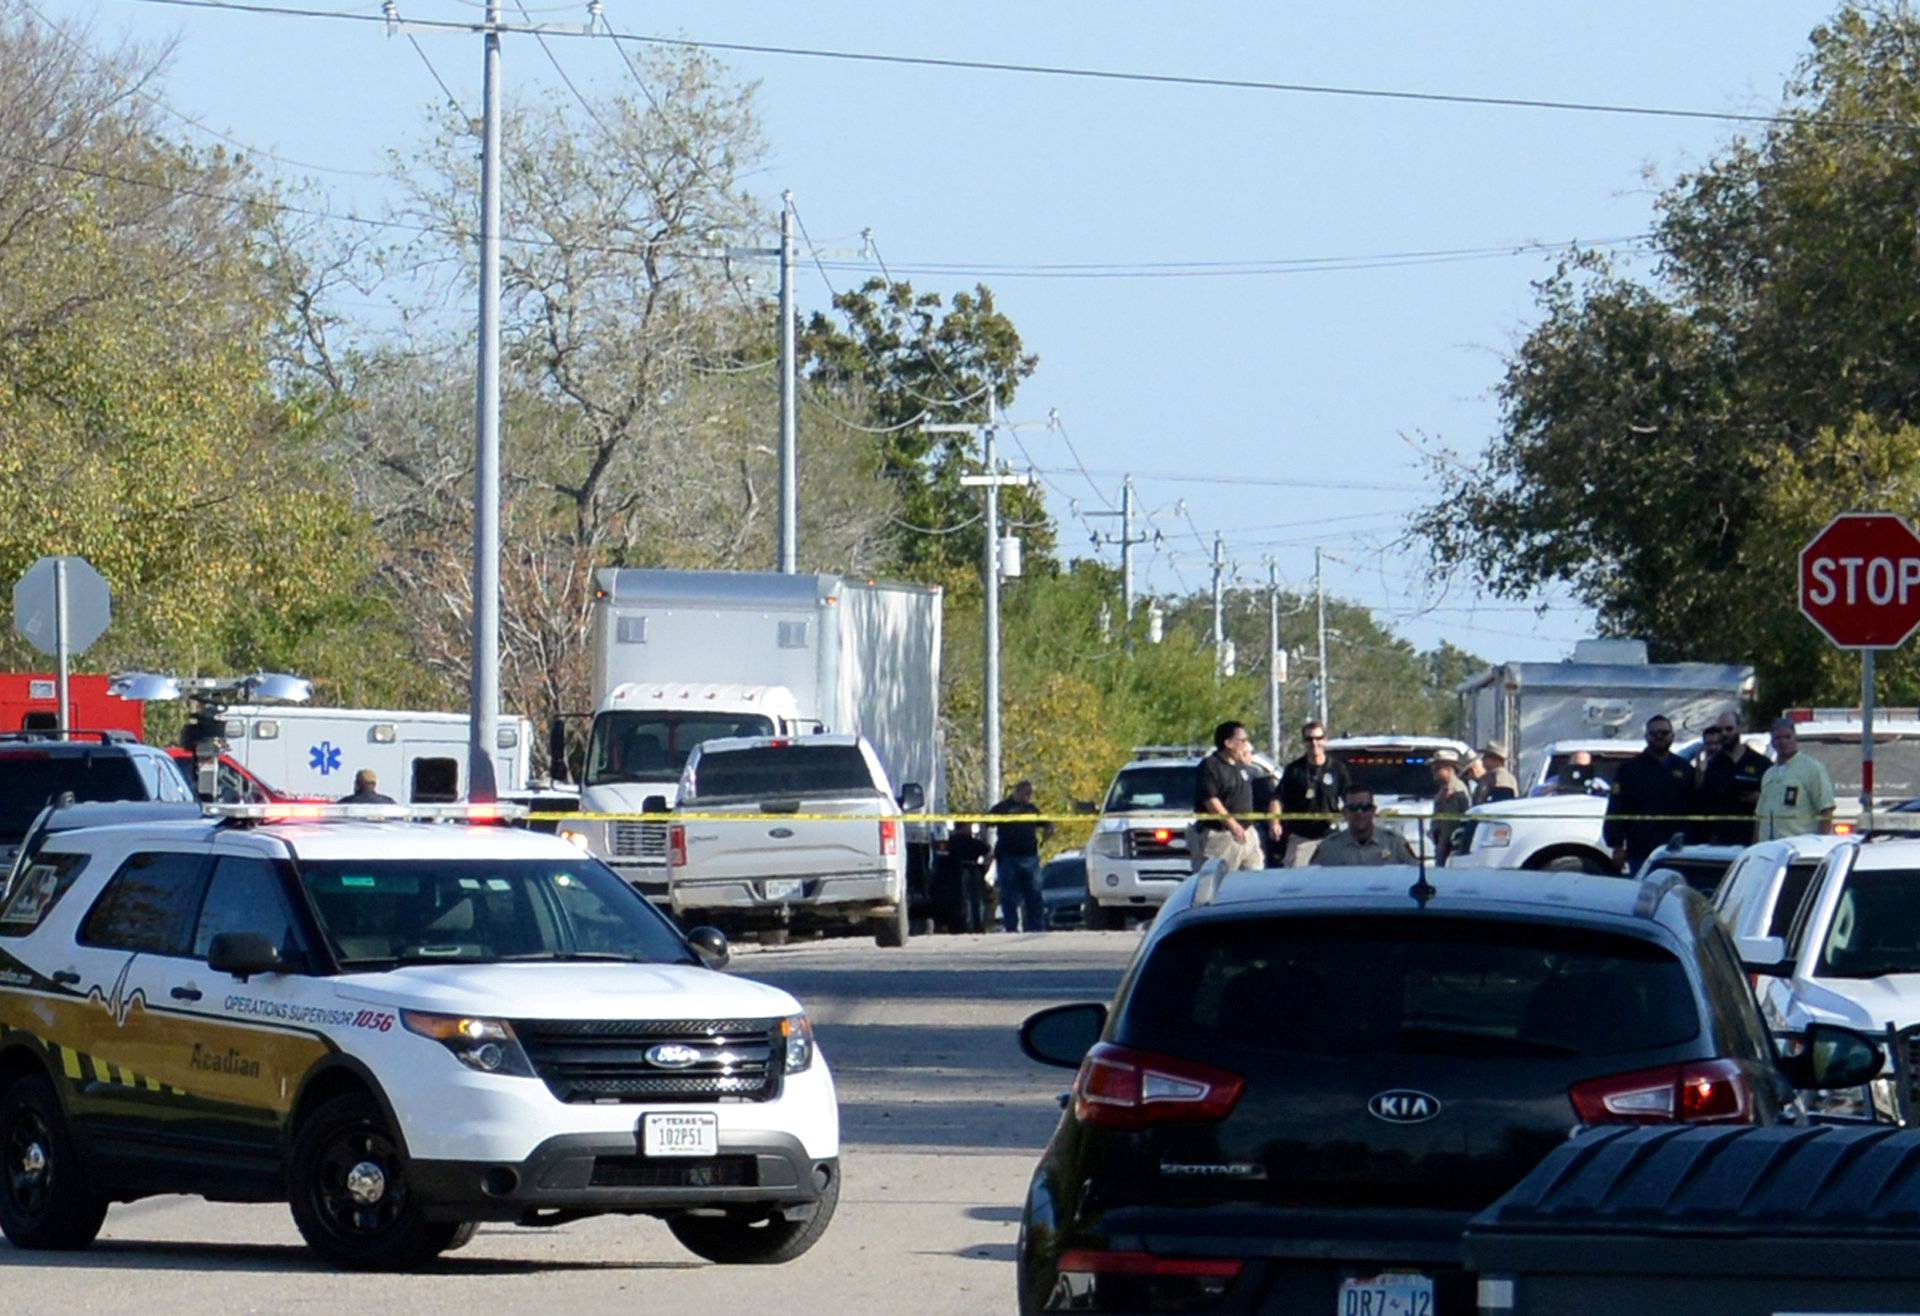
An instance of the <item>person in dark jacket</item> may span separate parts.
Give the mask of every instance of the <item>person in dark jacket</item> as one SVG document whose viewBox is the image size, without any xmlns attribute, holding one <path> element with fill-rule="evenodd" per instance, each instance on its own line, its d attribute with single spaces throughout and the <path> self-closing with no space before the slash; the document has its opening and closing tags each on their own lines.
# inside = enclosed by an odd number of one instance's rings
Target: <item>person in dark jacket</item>
<svg viewBox="0 0 1920 1316">
<path fill-rule="evenodd" d="M 1693 767 L 1672 752 L 1673 729 L 1669 718 L 1657 714 L 1646 723 L 1646 749 L 1618 767 L 1610 794 L 1602 837 L 1611 848 L 1614 863 L 1628 876 L 1634 875 L 1649 854 L 1689 825 L 1672 819 L 1672 815 L 1688 815 L 1698 812 Z"/>
<path fill-rule="evenodd" d="M 1295 817 L 1301 814 L 1338 814 L 1351 785 L 1343 765 L 1329 757 L 1325 750 L 1326 731 L 1318 721 L 1310 721 L 1301 728 L 1306 752 L 1287 764 L 1282 776 L 1279 796 L 1282 813 L 1286 815 L 1284 859 L 1285 867 L 1303 867 L 1309 864 L 1315 847 L 1333 831 L 1333 818 L 1311 819 Z"/>
<path fill-rule="evenodd" d="M 1041 896 L 1039 851 L 1041 839 L 1052 834 L 1052 824 L 1003 821 L 994 823 L 995 836 L 993 851 L 1003 929 L 1008 932 L 1020 931 L 1023 921 L 1027 932 L 1045 931 L 1044 904 Z M 990 815 L 1011 819 L 1025 815 L 1038 816 L 1040 811 L 1033 803 L 1034 787 L 1030 780 L 1017 781 L 1010 796 L 988 809 Z"/>
<path fill-rule="evenodd" d="M 381 804 L 390 805 L 396 803 L 392 798 L 378 791 L 377 775 L 372 769 L 361 769 L 356 772 L 354 783 L 355 788 L 353 793 L 342 798 L 339 802 L 345 804 Z"/>
<path fill-rule="evenodd" d="M 1696 823 L 1688 834 L 1694 842 L 1745 846 L 1753 838 L 1753 818 L 1760 793 L 1761 780 L 1773 763 L 1765 756 L 1744 743 L 1737 717 L 1729 711 L 1702 731 L 1703 743 L 1696 769 L 1698 813 L 1720 816 L 1718 821 Z"/>
</svg>

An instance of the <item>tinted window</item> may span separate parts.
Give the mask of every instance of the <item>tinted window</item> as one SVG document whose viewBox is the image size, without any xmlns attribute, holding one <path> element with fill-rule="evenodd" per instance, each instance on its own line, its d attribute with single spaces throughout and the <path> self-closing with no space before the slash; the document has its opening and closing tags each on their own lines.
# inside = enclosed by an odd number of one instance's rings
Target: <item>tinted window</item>
<svg viewBox="0 0 1920 1316">
<path fill-rule="evenodd" d="M 457 760 L 450 758 L 418 758 L 412 762 L 410 802 L 419 803 L 448 803 L 457 801 L 459 790 L 459 773 Z"/>
<path fill-rule="evenodd" d="M 85 865 L 86 855 L 43 852 L 37 855 L 18 878 L 0 910 L 0 935 L 24 935 L 38 925 L 70 887 Z"/>
<path fill-rule="evenodd" d="M 292 964 L 304 964 L 304 946 L 284 895 L 282 868 L 271 861 L 258 858 L 227 856 L 217 859 L 202 906 L 192 945 L 193 956 L 204 960 L 216 935 L 229 932 L 260 933 L 280 948 L 283 959 Z"/>
<path fill-rule="evenodd" d="M 1196 926 L 1167 938 L 1144 966 L 1124 1008 L 1119 1040 L 1151 1050 L 1202 1057 L 1218 1046 L 1313 1055 L 1577 1056 L 1614 1054 L 1673 1046 L 1699 1035 L 1698 1010 L 1684 969 L 1672 953 L 1640 939 L 1582 930 L 1425 917 L 1416 919 L 1299 918 Z"/>
<path fill-rule="evenodd" d="M 1727 1053 L 1736 1057 L 1765 1062 L 1771 1060 L 1772 1043 L 1729 936 L 1718 926 L 1708 929 L 1702 939 L 1703 981 L 1710 1007 L 1714 1012 Z"/>
<path fill-rule="evenodd" d="M 1780 885 L 1767 930 L 1763 935 L 1786 937 L 1819 867 L 1817 861 L 1797 861 L 1789 864 Z"/>
<path fill-rule="evenodd" d="M 1430 765 L 1432 750 L 1393 750 L 1369 749 L 1365 750 L 1335 750 L 1332 755 L 1345 765 L 1353 789 L 1371 791 L 1377 795 L 1410 796 L 1424 799 L 1433 797 L 1437 789 Z"/>
<path fill-rule="evenodd" d="M 776 729 L 770 718 L 762 715 L 687 715 L 646 712 L 611 711 L 597 716 L 591 732 L 585 777 L 587 785 L 624 781 L 677 781 L 693 748 L 708 740 L 772 735 Z"/>
<path fill-rule="evenodd" d="M 855 745 L 789 745 L 703 754 L 696 767 L 695 795 L 697 799 L 741 798 L 748 799 L 803 795 L 870 794 L 877 790 L 864 756 Z"/>
<path fill-rule="evenodd" d="M 181 954 L 186 946 L 188 929 L 194 916 L 205 856 L 197 854 L 165 852 L 135 855 L 112 878 L 83 925 L 80 941 L 90 945 L 165 954 Z"/>
<path fill-rule="evenodd" d="M 1692 889 L 1711 899 L 1728 871 L 1729 860 L 1722 858 L 1706 859 L 1669 856 L 1654 861 L 1654 868 L 1671 870 L 1679 874 Z"/>
<path fill-rule="evenodd" d="M 1084 861 L 1079 859 L 1051 861 L 1042 868 L 1042 887 L 1047 890 L 1084 889 L 1087 881 Z"/>
<path fill-rule="evenodd" d="M 153 798 L 163 801 L 178 803 L 192 803 L 197 801 L 197 796 L 190 783 L 184 779 L 170 756 L 156 753 L 140 754 L 141 759 L 153 776 L 155 788 Z"/>
<path fill-rule="evenodd" d="M 690 963 L 693 959 L 672 927 L 624 882 L 594 860 L 422 860 L 302 861 L 299 872 L 338 960 L 348 969 L 403 962 L 486 962 L 511 959 L 613 958 L 641 962 Z"/>
<path fill-rule="evenodd" d="M 1116 777 L 1104 806 L 1104 812 L 1157 811 L 1170 809 L 1183 813 L 1191 813 L 1196 783 L 1196 768 L 1190 765 L 1179 765 L 1127 769 Z"/>
<path fill-rule="evenodd" d="M 152 798 L 152 792 L 124 751 L 106 753 L 70 755 L 34 754 L 0 754 L 0 841 L 16 841 L 25 835 L 35 817 L 56 795 L 71 791 L 76 802 L 143 800 Z"/>
<path fill-rule="evenodd" d="M 1821 950 L 1818 972 L 1824 976 L 1862 978 L 1920 972 L 1920 870 L 1854 871 L 1847 875 Z"/>
</svg>

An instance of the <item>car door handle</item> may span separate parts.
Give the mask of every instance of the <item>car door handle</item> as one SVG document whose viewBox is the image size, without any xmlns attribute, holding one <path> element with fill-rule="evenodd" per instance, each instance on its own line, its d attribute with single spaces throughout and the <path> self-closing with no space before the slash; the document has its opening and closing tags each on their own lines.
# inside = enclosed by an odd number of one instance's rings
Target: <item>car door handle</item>
<svg viewBox="0 0 1920 1316">
<path fill-rule="evenodd" d="M 54 982 L 63 985 L 77 985 L 81 980 L 80 973 L 69 970 L 55 971 L 51 976 Z"/>
<path fill-rule="evenodd" d="M 191 1001 L 201 1000 L 203 993 L 196 987 L 188 985 L 186 986 L 176 986 L 171 989 L 170 995 L 176 1000 Z"/>
</svg>

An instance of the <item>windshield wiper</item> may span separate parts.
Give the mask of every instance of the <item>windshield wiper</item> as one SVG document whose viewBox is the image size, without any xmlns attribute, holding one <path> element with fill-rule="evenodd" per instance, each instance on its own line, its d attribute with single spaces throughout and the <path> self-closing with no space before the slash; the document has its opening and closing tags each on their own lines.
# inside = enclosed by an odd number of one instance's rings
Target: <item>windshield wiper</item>
<svg viewBox="0 0 1920 1316">
<path fill-rule="evenodd" d="M 639 963 L 654 962 L 638 958 L 633 955 L 614 952 L 584 951 L 542 951 L 496 957 L 494 962 L 565 961 Z"/>
</svg>

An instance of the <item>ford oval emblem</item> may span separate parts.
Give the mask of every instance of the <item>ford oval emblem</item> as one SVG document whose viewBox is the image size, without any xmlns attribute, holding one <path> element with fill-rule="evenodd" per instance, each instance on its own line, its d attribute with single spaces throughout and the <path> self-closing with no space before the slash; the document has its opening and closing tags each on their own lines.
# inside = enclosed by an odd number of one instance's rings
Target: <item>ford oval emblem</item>
<svg viewBox="0 0 1920 1316">
<path fill-rule="evenodd" d="M 795 833 L 793 829 L 785 827 L 777 827 L 769 830 L 769 834 L 772 838 L 779 839 L 787 839 L 793 837 Z"/>
<path fill-rule="evenodd" d="M 1440 1102 L 1430 1094 L 1414 1090 L 1396 1089 L 1375 1094 L 1368 1102 L 1368 1113 L 1383 1121 L 1396 1124 L 1412 1124 L 1424 1122 L 1437 1116 L 1441 1108 Z"/>
<path fill-rule="evenodd" d="M 684 1069 L 698 1062 L 701 1057 L 700 1051 L 694 1047 L 678 1043 L 668 1043 L 651 1047 L 645 1053 L 645 1059 L 652 1066 L 670 1069 Z"/>
</svg>

